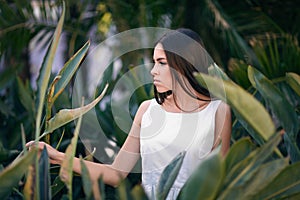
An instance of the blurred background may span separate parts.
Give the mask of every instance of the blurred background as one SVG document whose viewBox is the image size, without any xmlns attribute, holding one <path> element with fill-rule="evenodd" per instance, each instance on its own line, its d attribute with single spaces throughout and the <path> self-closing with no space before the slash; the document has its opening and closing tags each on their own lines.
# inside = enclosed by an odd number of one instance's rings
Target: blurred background
<svg viewBox="0 0 300 200">
<path fill-rule="evenodd" d="M 287 72 L 293 72 L 300 75 L 300 59 L 299 40 L 300 24 L 299 1 L 292 0 L 183 0 L 81 0 L 75 1 L 65 0 L 66 14 L 62 33 L 52 70 L 53 76 L 57 74 L 67 60 L 90 39 L 91 49 L 108 38 L 118 33 L 140 27 L 159 27 L 173 29 L 182 27 L 190 28 L 199 33 L 203 40 L 206 48 L 216 62 L 233 81 L 249 92 L 253 92 L 247 73 L 248 64 L 260 70 L 265 76 L 279 85 L 288 100 L 297 111 L 299 117 L 299 97 L 287 89 L 280 81 Z M 34 104 L 37 85 L 36 80 L 47 48 L 52 37 L 62 10 L 62 1 L 44 1 L 0 0 L 0 135 L 1 162 L 4 167 L 21 151 L 21 123 L 24 127 L 27 142 L 34 138 L 35 112 Z M 103 81 L 111 83 L 106 97 L 111 99 L 111 92 L 117 80 L 133 66 L 145 64 L 151 60 L 151 48 L 127 53 L 111 64 L 113 70 L 106 70 Z M 108 99 L 96 108 L 98 119 L 105 133 L 112 143 L 108 143 L 104 148 L 115 150 L 115 146 L 121 146 L 127 135 L 114 122 Z M 130 101 L 130 113 L 133 117 L 140 102 L 152 97 L 151 86 L 146 85 L 135 92 Z M 71 123 L 65 127 L 55 131 L 49 140 L 53 145 L 57 144 L 61 136 L 61 132 L 65 133 L 64 138 L 61 144 L 61 149 L 65 148 L 69 142 L 75 125 Z M 71 98 L 72 82 L 55 103 L 53 113 L 62 108 L 71 108 Z M 235 120 L 233 126 L 232 142 L 248 134 L 244 128 Z M 98 59 L 102 60 L 110 56 L 109 47 L 89 59 Z M 84 154 L 85 150 L 83 145 L 79 146 L 78 154 Z M 93 78 L 87 70 L 85 79 Z M 107 157 L 113 157 L 113 153 L 108 153 Z M 92 71 L 92 66 L 84 69 Z M 255 95 L 260 101 L 263 97 Z M 99 91 L 105 86 L 100 84 Z M 276 128 L 280 128 L 279 123 Z"/>
</svg>

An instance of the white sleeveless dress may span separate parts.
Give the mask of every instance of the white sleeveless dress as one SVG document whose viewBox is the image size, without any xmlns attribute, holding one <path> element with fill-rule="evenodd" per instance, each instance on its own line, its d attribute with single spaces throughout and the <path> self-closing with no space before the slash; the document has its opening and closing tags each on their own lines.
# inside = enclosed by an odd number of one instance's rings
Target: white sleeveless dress
<svg viewBox="0 0 300 200">
<path fill-rule="evenodd" d="M 182 151 L 186 151 L 186 153 L 182 166 L 176 179 L 168 195 L 167 199 L 176 199 L 180 190 L 192 172 L 200 163 L 212 150 L 214 140 L 215 114 L 218 107 L 221 101 L 219 100 L 211 101 L 202 111 L 191 113 L 174 113 L 165 111 L 162 106 L 157 103 L 155 99 L 152 99 L 148 108 L 142 117 L 140 137 L 140 150 L 142 161 L 142 184 L 146 193 L 151 200 L 155 199 L 156 188 L 161 174 L 163 170 L 172 160 L 176 156 Z"/>
</svg>

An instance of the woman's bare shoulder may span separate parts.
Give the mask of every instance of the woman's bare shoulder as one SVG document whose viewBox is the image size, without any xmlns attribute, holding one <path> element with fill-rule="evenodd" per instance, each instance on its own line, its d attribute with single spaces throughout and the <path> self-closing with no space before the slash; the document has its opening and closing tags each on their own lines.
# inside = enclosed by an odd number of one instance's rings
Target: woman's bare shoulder
<svg viewBox="0 0 300 200">
<path fill-rule="evenodd" d="M 138 112 L 141 112 L 143 115 L 145 113 L 149 106 L 152 100 L 150 99 L 151 100 L 146 100 L 141 103 L 139 107 Z"/>
<path fill-rule="evenodd" d="M 222 100 L 218 107 L 217 111 L 221 112 L 228 111 L 226 112 L 230 111 L 230 106 L 226 103 L 223 101 Z"/>
<path fill-rule="evenodd" d="M 144 114 L 148 108 L 151 102 L 151 100 L 146 100 L 142 102 L 139 107 L 136 113 L 134 120 L 136 123 L 140 125 L 141 123 L 142 118 Z"/>
</svg>

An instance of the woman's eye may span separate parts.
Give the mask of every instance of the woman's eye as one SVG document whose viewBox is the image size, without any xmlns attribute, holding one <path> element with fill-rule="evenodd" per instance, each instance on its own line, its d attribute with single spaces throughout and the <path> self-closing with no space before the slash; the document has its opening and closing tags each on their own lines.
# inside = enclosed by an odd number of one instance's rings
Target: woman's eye
<svg viewBox="0 0 300 200">
<path fill-rule="evenodd" d="M 160 65 L 166 65 L 168 63 L 164 62 L 159 62 Z"/>
</svg>

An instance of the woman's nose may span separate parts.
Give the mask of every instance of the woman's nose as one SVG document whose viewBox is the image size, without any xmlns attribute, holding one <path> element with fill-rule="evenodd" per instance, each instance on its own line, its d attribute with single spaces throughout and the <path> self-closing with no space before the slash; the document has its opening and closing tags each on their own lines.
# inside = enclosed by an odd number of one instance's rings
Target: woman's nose
<svg viewBox="0 0 300 200">
<path fill-rule="evenodd" d="M 155 63 L 154 65 L 150 72 L 152 76 L 159 74 L 158 73 L 157 67 Z"/>
</svg>

